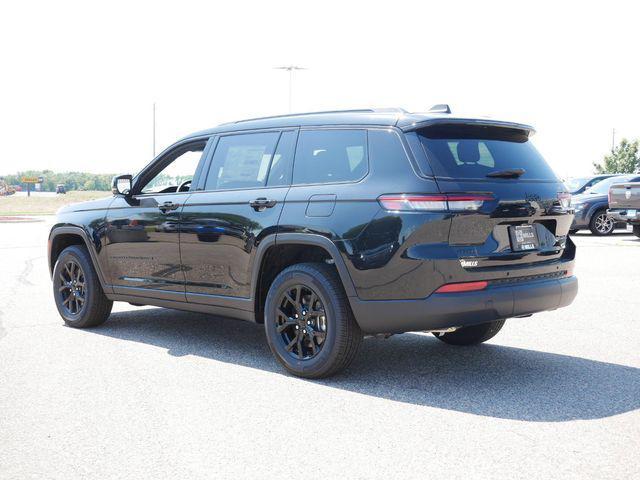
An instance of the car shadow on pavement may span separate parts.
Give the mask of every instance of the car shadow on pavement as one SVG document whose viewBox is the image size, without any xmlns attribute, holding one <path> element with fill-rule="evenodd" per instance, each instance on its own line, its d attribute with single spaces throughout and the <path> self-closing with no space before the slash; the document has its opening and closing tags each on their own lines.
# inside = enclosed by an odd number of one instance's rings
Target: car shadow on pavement
<svg viewBox="0 0 640 480">
<path fill-rule="evenodd" d="M 392 337 L 386 340 L 372 339 L 365 340 L 357 358 L 347 371 L 329 379 L 317 380 L 313 383 L 395 401 L 499 418 L 541 422 L 557 422 L 581 419 L 597 419 L 640 409 L 640 369 L 631 367 L 570 356 L 491 344 L 463 348 L 449 346 L 430 336 L 406 334 Z M 153 308 L 113 313 L 107 323 L 90 331 L 97 334 L 162 347 L 172 356 L 194 355 L 215 360 L 286 375 L 269 351 L 261 325 L 195 313 Z"/>
</svg>

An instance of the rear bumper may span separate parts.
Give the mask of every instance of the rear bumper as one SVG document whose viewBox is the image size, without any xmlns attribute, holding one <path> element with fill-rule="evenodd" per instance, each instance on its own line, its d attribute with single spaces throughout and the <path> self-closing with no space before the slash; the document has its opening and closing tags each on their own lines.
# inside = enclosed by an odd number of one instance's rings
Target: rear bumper
<svg viewBox="0 0 640 480">
<path fill-rule="evenodd" d="M 628 215 L 628 209 L 607 209 L 607 214 L 611 217 L 617 222 L 626 222 L 636 224 L 640 224 L 640 210 L 635 210 L 635 215 Z"/>
<path fill-rule="evenodd" d="M 364 333 L 398 333 L 412 331 L 433 330 L 465 326 L 555 309 L 570 305 L 577 294 L 578 282 L 575 276 L 565 278 L 545 280 L 502 286 L 493 286 L 481 291 L 444 294 L 433 294 L 426 299 L 414 300 L 367 301 L 351 298 L 351 306 L 356 319 Z"/>
</svg>

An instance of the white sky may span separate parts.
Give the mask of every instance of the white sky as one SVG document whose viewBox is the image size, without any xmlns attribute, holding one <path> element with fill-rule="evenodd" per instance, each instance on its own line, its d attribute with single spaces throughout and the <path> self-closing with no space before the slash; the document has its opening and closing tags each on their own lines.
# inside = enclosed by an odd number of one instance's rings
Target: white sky
<svg viewBox="0 0 640 480">
<path fill-rule="evenodd" d="M 454 111 L 532 123 L 539 132 L 533 140 L 560 176 L 592 173 L 591 162 L 600 160 L 611 147 L 612 127 L 618 137 L 640 137 L 640 7 L 637 2 L 463 2 L 343 1 L 181 2 L 2 2 L 0 15 L 0 175 L 26 169 L 79 170 L 114 173 L 134 173 L 152 159 L 152 103 L 157 101 L 157 141 L 158 151 L 188 133 L 235 119 L 288 112 L 288 76 L 272 67 L 294 63 L 310 69 L 296 74 L 293 111 L 399 106 L 417 112 L 437 103 L 449 103 Z"/>
</svg>

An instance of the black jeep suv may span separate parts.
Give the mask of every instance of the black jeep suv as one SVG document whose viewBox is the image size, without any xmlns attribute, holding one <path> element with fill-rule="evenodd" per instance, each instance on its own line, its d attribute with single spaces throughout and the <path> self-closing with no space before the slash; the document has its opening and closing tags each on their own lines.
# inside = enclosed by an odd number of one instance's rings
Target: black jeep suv
<svg viewBox="0 0 640 480">
<path fill-rule="evenodd" d="M 364 110 L 293 115 L 240 121 L 191 135 L 167 149 L 135 176 L 125 175 L 114 178 L 112 197 L 61 208 L 47 243 L 55 300 L 63 320 L 72 327 L 93 327 L 108 319 L 113 300 L 202 312 L 264 323 L 267 341 L 277 360 L 290 372 L 310 379 L 331 375 L 346 367 L 353 359 L 364 335 L 427 331 L 448 344 L 469 345 L 487 341 L 499 331 L 508 317 L 522 317 L 571 304 L 577 292 L 577 279 L 572 275 L 576 248 L 567 234 L 574 217 L 566 189 L 528 139 L 534 130 L 523 124 L 452 116 L 447 110 L 416 115 L 400 110 Z"/>
</svg>

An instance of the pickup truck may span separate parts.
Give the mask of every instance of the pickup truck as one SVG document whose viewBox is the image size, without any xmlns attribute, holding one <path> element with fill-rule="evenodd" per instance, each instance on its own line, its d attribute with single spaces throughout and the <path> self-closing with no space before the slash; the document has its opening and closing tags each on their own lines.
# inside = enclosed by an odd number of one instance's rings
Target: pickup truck
<svg viewBox="0 0 640 480">
<path fill-rule="evenodd" d="M 609 204 L 608 215 L 616 221 L 625 222 L 632 227 L 634 235 L 640 238 L 640 182 L 632 182 L 628 183 L 621 183 L 612 185 L 609 190 Z"/>
</svg>

